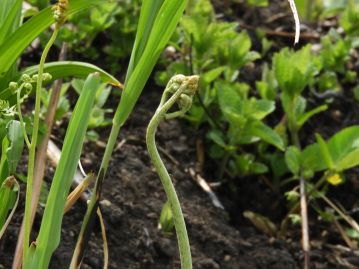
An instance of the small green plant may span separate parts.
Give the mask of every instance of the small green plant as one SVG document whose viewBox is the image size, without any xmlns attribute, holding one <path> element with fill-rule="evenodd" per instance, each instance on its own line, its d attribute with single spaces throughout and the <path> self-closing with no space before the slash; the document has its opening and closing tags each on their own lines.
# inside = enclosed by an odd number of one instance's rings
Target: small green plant
<svg viewBox="0 0 359 269">
<path fill-rule="evenodd" d="M 189 74 L 193 72 L 201 76 L 199 90 L 192 107 L 185 118 L 198 128 L 209 127 L 207 138 L 211 144 L 209 152 L 212 158 L 217 159 L 221 164 L 219 175 L 220 179 L 225 172 L 233 177 L 237 175 L 262 174 L 268 170 L 265 164 L 257 160 L 255 154 L 245 151 L 245 145 L 256 143 L 263 141 L 276 147 L 281 150 L 285 150 L 281 137 L 264 122 L 265 117 L 274 111 L 275 103 L 271 100 L 262 100 L 250 95 L 250 86 L 245 83 L 238 83 L 237 81 L 241 74 L 241 68 L 261 57 L 257 52 L 251 50 L 251 41 L 249 36 L 245 31 L 237 32 L 238 24 L 216 21 L 213 8 L 208 0 L 200 0 L 189 9 L 188 15 L 184 16 L 181 22 L 181 29 L 185 37 L 178 41 L 183 44 L 177 49 L 182 52 L 182 58 L 177 61 L 169 63 L 168 71 L 157 74 L 157 81 L 161 84 L 171 75 L 177 73 Z"/>
</svg>

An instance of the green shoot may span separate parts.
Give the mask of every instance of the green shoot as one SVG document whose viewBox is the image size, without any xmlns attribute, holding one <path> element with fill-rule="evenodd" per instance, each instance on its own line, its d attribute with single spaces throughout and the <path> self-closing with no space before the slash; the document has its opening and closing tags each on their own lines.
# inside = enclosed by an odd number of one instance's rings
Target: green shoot
<svg viewBox="0 0 359 269">
<path fill-rule="evenodd" d="M 162 96 L 160 104 L 150 122 L 147 129 L 146 138 L 147 149 L 153 164 L 160 178 L 173 214 L 173 218 L 177 235 L 180 253 L 182 269 L 192 269 L 192 264 L 191 255 L 189 242 L 185 223 L 180 204 L 174 186 L 157 150 L 155 142 L 155 134 L 159 123 L 165 119 L 171 119 L 183 115 L 191 106 L 193 97 L 197 89 L 199 77 L 197 76 L 191 76 L 187 77 L 182 75 L 175 75 L 169 82 Z M 180 110 L 171 113 L 167 113 L 170 108 L 177 103 Z"/>
</svg>

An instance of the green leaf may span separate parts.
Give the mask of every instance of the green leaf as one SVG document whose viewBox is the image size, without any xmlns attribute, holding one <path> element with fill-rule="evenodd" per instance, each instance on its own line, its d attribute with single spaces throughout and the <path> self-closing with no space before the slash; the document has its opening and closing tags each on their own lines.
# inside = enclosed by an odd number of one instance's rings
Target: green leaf
<svg viewBox="0 0 359 269">
<path fill-rule="evenodd" d="M 321 156 L 329 169 L 331 169 L 331 170 L 335 168 L 335 166 L 330 153 L 327 145 L 323 138 L 321 137 L 319 133 L 315 134 L 317 142 L 319 146 L 321 154 Z"/>
<path fill-rule="evenodd" d="M 20 0 L 3 0 L 1 4 L 0 19 L 0 45 L 2 44 L 5 39 L 19 27 L 20 23 L 20 19 L 22 3 L 24 1 Z"/>
<path fill-rule="evenodd" d="M 259 162 L 255 162 L 253 163 L 252 164 L 250 170 L 251 174 L 263 174 L 268 172 L 268 167 L 264 164 Z"/>
<path fill-rule="evenodd" d="M 275 100 L 277 96 L 278 86 L 278 84 L 274 76 L 274 74 L 273 70 L 269 70 L 268 66 L 269 65 L 265 64 L 264 65 L 262 73 L 262 80 L 256 82 L 256 87 L 260 95 L 263 99 L 270 100 Z"/>
<path fill-rule="evenodd" d="M 264 119 L 268 114 L 272 113 L 275 109 L 275 103 L 274 101 L 266 100 L 259 100 L 252 98 L 249 102 L 250 109 L 248 109 L 248 113 L 247 111 L 249 117 L 260 120 Z"/>
<path fill-rule="evenodd" d="M 137 28 L 136 36 L 135 41 L 131 55 L 131 57 L 127 72 L 128 77 L 132 73 L 139 61 L 142 56 L 148 42 L 156 18 L 161 7 L 165 0 L 155 0 L 153 1 L 143 1 L 139 20 Z M 125 80 L 127 81 L 127 76 Z"/>
<path fill-rule="evenodd" d="M 92 64 L 87 63 L 83 62 L 71 61 L 59 61 L 55 62 L 45 63 L 44 68 L 44 72 L 50 73 L 52 76 L 52 80 L 45 83 L 49 83 L 55 80 L 60 78 L 71 77 L 85 78 L 91 73 L 98 72 L 103 82 L 111 84 L 116 87 L 121 88 L 123 87 L 121 83 L 113 76 L 102 69 Z M 32 75 L 37 74 L 38 70 L 38 64 L 27 68 L 21 72 L 25 74 Z M 0 92 L 0 99 L 7 99 L 13 94 L 9 88 L 8 88 Z"/>
<path fill-rule="evenodd" d="M 16 194 L 19 190 L 17 187 L 15 178 L 13 177 L 9 177 L 1 184 L 0 189 L 0 232 L 0 239 L 3 232 L 3 230 L 6 220 L 7 220 L 9 211 L 13 208 L 16 201 Z"/>
<path fill-rule="evenodd" d="M 24 138 L 21 126 L 21 122 L 15 120 L 11 120 L 6 126 L 7 130 L 7 137 L 10 143 L 9 147 L 6 149 L 6 153 L 9 172 L 10 175 L 14 174 L 16 170 L 17 165 L 21 157 L 24 145 Z"/>
<path fill-rule="evenodd" d="M 225 67 L 221 66 L 216 68 L 210 70 L 210 71 L 205 72 L 202 76 L 202 78 L 201 80 L 207 85 L 214 81 L 215 80 L 225 71 Z"/>
<path fill-rule="evenodd" d="M 293 175 L 297 176 L 299 173 L 301 165 L 301 159 L 300 161 L 301 154 L 300 150 L 296 147 L 295 146 L 291 146 L 289 147 L 288 147 L 285 153 L 285 161 L 287 165 L 287 166 L 292 173 Z"/>
<path fill-rule="evenodd" d="M 38 237 L 36 241 L 36 248 L 34 252 L 30 252 L 25 261 L 24 269 L 30 269 L 34 268 L 43 269 L 47 269 L 52 254 L 59 244 L 61 232 L 61 226 L 65 202 L 75 173 L 83 144 L 88 123 L 95 100 L 95 93 L 100 84 L 100 79 L 98 74 L 90 74 L 85 82 L 84 87 L 78 100 L 70 121 L 66 134 L 59 163 L 57 167 L 49 193 Z"/>
<path fill-rule="evenodd" d="M 9 141 L 7 137 L 6 136 L 3 138 L 2 145 L 1 155 L 0 166 L 0 184 L 2 184 L 5 179 L 9 176 L 9 170 L 8 166 L 7 159 L 6 151 L 9 145 Z"/>
<path fill-rule="evenodd" d="M 281 137 L 272 129 L 260 121 L 250 121 L 245 127 L 241 135 L 246 136 L 252 136 L 257 137 L 268 143 L 273 145 L 279 149 L 283 151 L 284 149 L 284 143 Z"/>
<path fill-rule="evenodd" d="M 0 47 L 0 89 L 6 86 L 1 82 L 1 78 L 5 76 L 10 67 L 13 65 L 24 50 L 30 43 L 53 23 L 54 23 L 54 19 L 52 14 L 51 7 L 49 7 L 38 13 L 38 14 L 27 21 L 20 27 L 10 36 L 6 38 L 3 43 Z M 103 2 L 102 0 L 73 0 L 69 2 L 69 7 L 68 14 L 70 15 L 90 7 L 96 4 Z"/>
<path fill-rule="evenodd" d="M 337 168 L 335 168 L 339 171 L 342 171 L 353 167 L 359 165 L 359 148 L 356 148 L 356 149 L 352 151 L 343 157 L 337 164 Z"/>
<path fill-rule="evenodd" d="M 290 52 L 287 48 L 282 50 L 274 55 L 273 60 L 273 65 L 275 76 L 278 82 L 280 89 L 288 94 L 292 96 L 296 94 L 300 94 L 301 92 L 309 82 L 309 79 L 312 74 L 312 59 L 313 57 L 310 52 L 310 47 L 309 45 L 296 52 Z"/>
<path fill-rule="evenodd" d="M 305 113 L 300 115 L 297 120 L 297 125 L 299 128 L 303 126 L 303 124 L 307 121 L 313 116 L 319 113 L 327 110 L 328 108 L 328 106 L 326 105 L 322 105 L 320 106 L 315 108 Z"/>
<path fill-rule="evenodd" d="M 141 10 L 141 14 L 134 47 L 131 56 L 130 64 L 126 76 L 125 85 L 117 111 L 114 120 L 117 124 L 121 125 L 126 121 L 139 97 L 152 70 L 164 48 L 167 44 L 174 31 L 175 28 L 178 23 L 187 4 L 188 0 L 180 1 L 167 0 L 163 1 L 144 1 Z M 159 7 L 162 2 L 163 4 Z"/>
<path fill-rule="evenodd" d="M 332 136 L 326 144 L 335 168 L 339 172 L 348 169 L 355 166 L 359 165 L 359 126 L 355 125 L 344 129 Z M 305 148 L 305 149 L 302 153 L 303 166 L 309 169 L 314 171 L 318 171 L 325 170 L 330 168 L 322 156 L 320 146 L 318 143 L 315 143 Z"/>
<path fill-rule="evenodd" d="M 84 62 L 72 61 L 59 61 L 53 62 L 45 63 L 44 68 L 44 72 L 50 73 L 52 76 L 52 80 L 55 80 L 59 78 L 72 77 L 86 78 L 89 74 L 95 72 L 99 73 L 100 77 L 103 82 L 111 84 L 117 87 L 122 87 L 122 84 L 114 77 L 110 74 L 95 65 L 88 63 Z M 35 75 L 38 71 L 38 65 L 28 67 L 22 72 L 31 75 Z"/>
<path fill-rule="evenodd" d="M 168 201 L 166 201 L 163 206 L 161 212 L 160 219 L 159 221 L 161 229 L 166 233 L 171 233 L 174 227 L 173 213 L 172 212 L 171 207 Z"/>
<path fill-rule="evenodd" d="M 241 114 L 243 110 L 242 107 L 242 98 L 236 89 L 235 86 L 228 83 L 224 83 L 222 84 L 216 84 L 217 87 L 218 85 L 218 98 L 219 106 L 222 111 L 222 113 L 226 114 L 227 112 L 231 112 L 239 114 Z"/>
<path fill-rule="evenodd" d="M 222 133 L 217 129 L 212 129 L 206 136 L 218 145 L 222 147 L 222 148 L 226 148 L 227 145 L 226 144 Z"/>
</svg>

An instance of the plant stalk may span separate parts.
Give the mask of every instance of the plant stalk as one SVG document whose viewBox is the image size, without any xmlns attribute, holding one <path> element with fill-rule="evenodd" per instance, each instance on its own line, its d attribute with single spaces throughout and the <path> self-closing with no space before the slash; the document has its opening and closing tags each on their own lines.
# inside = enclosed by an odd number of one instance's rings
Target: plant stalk
<svg viewBox="0 0 359 269">
<path fill-rule="evenodd" d="M 24 233 L 23 256 L 23 263 L 28 253 L 29 244 L 30 240 L 31 220 L 31 197 L 33 186 L 34 171 L 35 161 L 35 154 L 38 135 L 40 114 L 41 98 L 42 79 L 44 64 L 49 51 L 51 47 L 54 43 L 58 34 L 59 30 L 58 24 L 56 25 L 51 37 L 45 47 L 40 60 L 39 67 L 38 76 L 36 85 L 35 102 L 35 108 L 33 128 L 32 133 L 30 146 L 29 150 L 27 178 L 26 191 L 25 211 L 24 222 Z"/>
<path fill-rule="evenodd" d="M 158 152 L 155 141 L 155 133 L 160 122 L 166 118 L 173 118 L 172 115 L 178 115 L 176 111 L 169 114 L 165 113 L 177 102 L 187 89 L 188 85 L 184 82 L 168 101 L 164 102 L 166 95 L 172 86 L 170 81 L 164 92 L 160 105 L 157 109 L 148 126 L 146 136 L 146 142 L 149 155 L 152 162 L 159 176 L 164 189 L 173 214 L 173 218 L 177 235 L 182 269 L 192 269 L 192 262 L 190 246 L 185 221 L 177 194 L 168 172 Z M 180 111 L 183 113 L 186 111 Z M 196 78 L 198 80 L 197 75 Z"/>
<path fill-rule="evenodd" d="M 301 171 L 299 176 L 300 198 L 301 225 L 302 235 L 302 245 L 304 260 L 304 269 L 310 269 L 310 246 L 309 229 L 309 225 L 307 207 L 308 209 L 306 190 L 306 183 Z M 293 144 L 301 150 L 301 146 L 298 134 L 298 129 L 296 125 L 296 118 L 292 123 L 290 128 L 292 140 Z"/>
<path fill-rule="evenodd" d="M 31 217 L 30 215 L 31 222 L 30 229 L 31 231 L 34 220 L 38 203 L 40 196 L 41 187 L 43 180 L 45 170 L 46 158 L 46 151 L 48 146 L 48 142 L 50 138 L 52 128 L 60 94 L 62 84 L 62 80 L 60 79 L 54 83 L 52 92 L 45 121 L 47 127 L 47 131 L 42 141 L 37 150 L 35 158 L 34 179 L 33 183 L 31 205 Z M 24 223 L 23 221 L 20 231 L 16 248 L 15 253 L 12 269 L 20 269 L 21 267 L 22 259 L 21 258 L 23 250 L 24 230 Z M 67 46 L 65 42 L 62 46 L 59 58 L 59 62 L 65 60 L 66 50 L 67 52 Z M 20 106 L 18 109 L 20 113 Z"/>
</svg>

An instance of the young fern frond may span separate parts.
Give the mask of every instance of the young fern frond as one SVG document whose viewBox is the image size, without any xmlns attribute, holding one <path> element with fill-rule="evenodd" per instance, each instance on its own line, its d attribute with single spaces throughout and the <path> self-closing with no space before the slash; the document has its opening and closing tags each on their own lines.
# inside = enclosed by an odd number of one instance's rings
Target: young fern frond
<svg viewBox="0 0 359 269">
<path fill-rule="evenodd" d="M 160 104 L 150 122 L 147 129 L 146 138 L 147 149 L 152 162 L 160 178 L 173 214 L 174 223 L 177 235 L 181 261 L 181 269 L 192 269 L 192 264 L 191 253 L 187 231 L 179 200 L 172 182 L 164 164 L 161 159 L 155 144 L 155 133 L 160 122 L 165 119 L 171 119 L 185 114 L 191 106 L 193 97 L 197 89 L 199 77 L 197 76 L 190 76 L 176 75 L 169 81 L 165 90 L 162 96 Z M 168 110 L 169 110 L 176 102 L 180 110 L 168 113 Z"/>
</svg>

